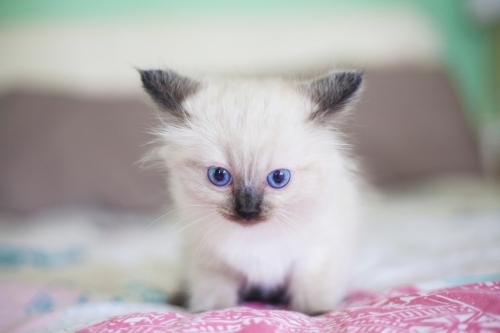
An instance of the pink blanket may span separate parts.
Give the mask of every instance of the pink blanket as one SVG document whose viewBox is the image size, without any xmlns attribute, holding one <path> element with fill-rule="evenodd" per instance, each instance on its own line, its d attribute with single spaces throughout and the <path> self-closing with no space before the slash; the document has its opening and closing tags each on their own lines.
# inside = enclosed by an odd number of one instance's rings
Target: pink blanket
<svg viewBox="0 0 500 333">
<path fill-rule="evenodd" d="M 369 294 L 358 293 L 346 301 L 340 310 L 315 317 L 311 317 L 295 312 L 253 306 L 234 308 L 197 314 L 190 314 L 174 312 L 158 313 L 140 313 L 116 317 L 78 331 L 78 333 L 125 333 L 182 332 L 238 332 L 253 333 L 288 332 L 500 332 L 500 282 L 483 282 L 425 292 L 416 287 L 408 287 L 392 289 L 381 293 Z"/>
</svg>

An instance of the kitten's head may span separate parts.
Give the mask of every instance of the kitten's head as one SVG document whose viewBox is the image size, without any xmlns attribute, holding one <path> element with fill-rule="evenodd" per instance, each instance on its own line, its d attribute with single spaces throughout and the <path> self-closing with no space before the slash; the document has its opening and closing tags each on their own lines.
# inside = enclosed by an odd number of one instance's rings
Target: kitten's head
<svg viewBox="0 0 500 333">
<path fill-rule="evenodd" d="M 246 226 L 280 217 L 287 218 L 294 210 L 314 207 L 314 203 L 330 193 L 324 189 L 333 186 L 332 179 L 344 176 L 345 162 L 339 152 L 341 141 L 332 129 L 337 114 L 341 113 L 356 96 L 363 78 L 358 72 L 339 72 L 308 82 L 287 82 L 279 80 L 218 80 L 196 81 L 170 71 L 156 70 L 145 70 L 140 72 L 144 88 L 165 114 L 165 122 L 159 132 L 162 143 L 161 154 L 170 172 L 170 185 L 177 204 L 207 207 L 214 211 L 214 215 Z"/>
</svg>

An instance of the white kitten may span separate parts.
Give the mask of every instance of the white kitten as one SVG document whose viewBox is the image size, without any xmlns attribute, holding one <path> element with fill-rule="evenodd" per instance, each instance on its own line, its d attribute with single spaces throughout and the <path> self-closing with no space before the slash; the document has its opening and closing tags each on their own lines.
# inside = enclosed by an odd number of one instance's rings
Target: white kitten
<svg viewBox="0 0 500 333">
<path fill-rule="evenodd" d="M 291 309 L 309 314 L 333 310 L 344 295 L 351 267 L 359 208 L 357 182 L 351 162 L 343 153 L 344 144 L 334 127 L 339 115 L 356 96 L 362 81 L 361 74 L 356 72 L 337 72 L 311 82 L 288 82 L 281 80 L 192 80 L 170 71 L 146 70 L 140 72 L 144 87 L 168 118 L 159 134 L 163 146 L 158 150 L 169 172 L 169 187 L 189 236 L 187 276 L 190 311 L 211 310 L 234 306 L 243 301 L 259 300 L 287 304 Z"/>
</svg>

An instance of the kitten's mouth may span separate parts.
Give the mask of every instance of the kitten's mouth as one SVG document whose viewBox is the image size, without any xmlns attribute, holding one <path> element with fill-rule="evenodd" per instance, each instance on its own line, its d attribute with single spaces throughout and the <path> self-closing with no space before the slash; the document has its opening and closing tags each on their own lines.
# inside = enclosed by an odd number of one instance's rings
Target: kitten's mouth
<svg viewBox="0 0 500 333">
<path fill-rule="evenodd" d="M 232 213 L 229 213 L 222 211 L 220 212 L 219 212 L 226 220 L 237 223 L 244 226 L 251 226 L 265 221 L 266 220 L 260 213 L 255 215 L 249 216 L 244 217 L 237 213 L 236 214 Z"/>
</svg>

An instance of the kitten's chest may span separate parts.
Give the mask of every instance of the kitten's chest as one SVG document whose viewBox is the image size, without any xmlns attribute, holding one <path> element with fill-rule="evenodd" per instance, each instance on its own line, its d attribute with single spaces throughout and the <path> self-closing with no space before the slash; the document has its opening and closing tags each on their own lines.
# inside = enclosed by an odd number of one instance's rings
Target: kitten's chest
<svg viewBox="0 0 500 333">
<path fill-rule="evenodd" d="M 284 237 L 280 237 L 268 238 L 263 236 L 259 237 L 251 233 L 243 234 L 230 235 L 230 236 L 215 243 L 213 249 L 219 258 L 226 264 L 236 271 L 244 275 L 248 283 L 264 286 L 275 286 L 283 284 L 291 272 L 293 263 L 297 256 L 297 249 L 291 240 Z"/>
</svg>

